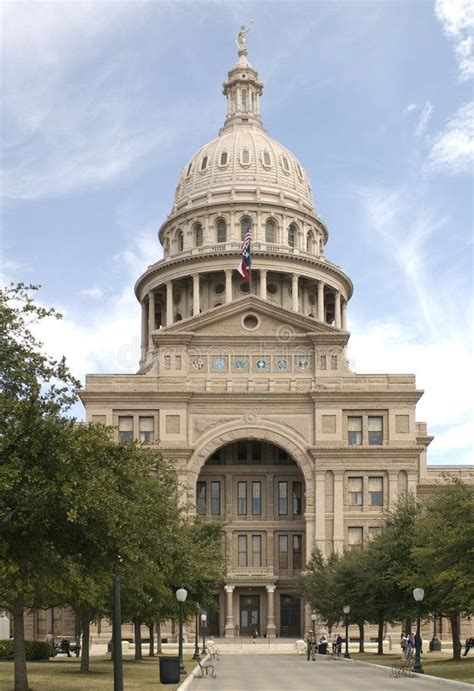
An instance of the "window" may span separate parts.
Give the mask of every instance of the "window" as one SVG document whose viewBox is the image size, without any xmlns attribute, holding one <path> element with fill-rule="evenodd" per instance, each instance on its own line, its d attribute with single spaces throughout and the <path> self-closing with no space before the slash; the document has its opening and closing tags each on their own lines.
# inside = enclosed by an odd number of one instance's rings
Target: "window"
<svg viewBox="0 0 474 691">
<path fill-rule="evenodd" d="M 327 356 L 323 355 L 320 358 L 320 366 L 321 370 L 326 370 L 327 368 Z"/>
<path fill-rule="evenodd" d="M 371 506 L 383 506 L 383 477 L 369 477 L 369 502 Z"/>
<path fill-rule="evenodd" d="M 220 515 L 221 511 L 220 486 L 220 481 L 211 481 L 211 515 Z"/>
<path fill-rule="evenodd" d="M 197 247 L 202 246 L 203 242 L 203 228 L 201 224 L 196 224 L 195 229 L 195 246 Z"/>
<path fill-rule="evenodd" d="M 263 154 L 263 162 L 264 166 L 269 167 L 271 166 L 272 162 L 271 158 L 271 154 L 267 151 L 264 151 Z"/>
<path fill-rule="evenodd" d="M 302 535 L 293 535 L 293 569 L 299 571 L 302 567 Z"/>
<path fill-rule="evenodd" d="M 257 441 L 251 443 L 251 455 L 252 461 L 256 462 L 260 462 L 261 460 L 261 449 L 262 451 L 261 443 Z"/>
<path fill-rule="evenodd" d="M 119 426 L 118 438 L 119 442 L 126 442 L 133 441 L 133 416 L 120 416 L 118 419 L 118 428 Z"/>
<path fill-rule="evenodd" d="M 153 442 L 154 432 L 154 417 L 143 417 L 139 416 L 139 440 L 144 444 L 150 444 Z"/>
<path fill-rule="evenodd" d="M 247 89 L 243 89 L 242 92 L 241 97 L 242 95 L 242 109 L 243 111 L 247 111 Z"/>
<path fill-rule="evenodd" d="M 333 370 L 337 370 L 338 360 L 337 355 L 332 355 L 331 358 L 331 369 Z"/>
<path fill-rule="evenodd" d="M 349 477 L 348 480 L 349 504 L 353 506 L 363 506 L 363 477 Z"/>
<path fill-rule="evenodd" d="M 178 252 L 182 252 L 184 248 L 184 237 L 182 231 L 178 231 L 177 235 L 176 236 L 176 247 Z"/>
<path fill-rule="evenodd" d="M 362 417 L 348 416 L 348 443 L 351 445 L 362 445 Z"/>
<path fill-rule="evenodd" d="M 316 244 L 313 232 L 311 230 L 307 232 L 306 239 L 306 247 L 307 251 L 311 253 L 315 253 Z"/>
<path fill-rule="evenodd" d="M 238 535 L 238 565 L 242 567 L 247 567 L 247 535 Z"/>
<path fill-rule="evenodd" d="M 186 177 L 189 177 L 191 173 L 192 167 L 192 161 L 188 166 L 186 174 Z"/>
<path fill-rule="evenodd" d="M 296 233 L 296 229 L 294 225 L 293 224 L 289 226 L 288 233 L 288 243 L 289 247 L 293 248 L 295 247 Z"/>
<path fill-rule="evenodd" d="M 261 515 L 261 481 L 252 481 L 252 515 Z"/>
<path fill-rule="evenodd" d="M 368 441 L 369 445 L 382 445 L 383 441 L 383 418 L 380 416 L 368 416 Z"/>
<path fill-rule="evenodd" d="M 201 171 L 203 171 L 207 168 L 208 160 L 208 156 L 204 156 L 201 163 Z"/>
<path fill-rule="evenodd" d="M 217 222 L 217 242 L 220 243 L 225 243 L 227 239 L 226 224 L 225 220 L 221 219 Z"/>
<path fill-rule="evenodd" d="M 262 564 L 261 541 L 261 535 L 252 535 L 252 566 L 256 567 L 260 567 Z"/>
<path fill-rule="evenodd" d="M 220 165 L 223 166 L 227 165 L 228 157 L 228 155 L 226 151 L 223 151 L 220 156 Z"/>
<path fill-rule="evenodd" d="M 285 481 L 280 481 L 278 484 L 278 511 L 279 515 L 288 515 L 288 483 Z"/>
<path fill-rule="evenodd" d="M 296 166 L 298 174 L 300 178 L 303 178 L 303 174 L 300 166 L 299 163 L 296 163 Z"/>
<path fill-rule="evenodd" d="M 276 228 L 275 223 L 273 220 L 269 219 L 266 221 L 265 230 L 265 241 L 268 243 L 275 243 L 276 241 Z"/>
<path fill-rule="evenodd" d="M 252 222 L 250 218 L 248 217 L 243 217 L 241 220 L 241 240 L 244 240 L 246 235 L 248 231 L 251 231 L 252 227 Z"/>
<path fill-rule="evenodd" d="M 237 447 L 237 455 L 238 461 L 246 461 L 247 459 L 247 443 L 245 442 L 238 442 Z"/>
<path fill-rule="evenodd" d="M 363 527 L 348 527 L 348 541 L 349 549 L 356 549 L 362 546 L 363 542 Z"/>
<path fill-rule="evenodd" d="M 243 165 L 249 165 L 250 163 L 250 153 L 248 149 L 243 149 L 242 152 L 241 157 L 241 161 Z"/>
<path fill-rule="evenodd" d="M 238 488 L 238 515 L 247 515 L 247 482 L 240 482 L 240 480 L 237 484 Z"/>
<path fill-rule="evenodd" d="M 278 540 L 279 552 L 279 561 L 278 561 L 280 569 L 288 569 L 288 535 L 280 535 Z"/>
<path fill-rule="evenodd" d="M 369 530 L 369 534 L 370 538 L 374 538 L 380 535 L 383 531 L 383 527 L 381 526 L 370 526 L 368 530 Z"/>
<path fill-rule="evenodd" d="M 202 516 L 206 516 L 206 495 L 207 491 L 206 486 L 206 482 L 202 481 L 197 481 L 197 497 L 196 506 L 197 514 Z"/>
<path fill-rule="evenodd" d="M 292 489 L 292 512 L 294 516 L 298 516 L 302 515 L 302 483 L 299 481 L 293 482 Z"/>
<path fill-rule="evenodd" d="M 285 172 L 290 172 L 290 167 L 288 159 L 286 156 L 281 156 L 282 166 Z"/>
</svg>

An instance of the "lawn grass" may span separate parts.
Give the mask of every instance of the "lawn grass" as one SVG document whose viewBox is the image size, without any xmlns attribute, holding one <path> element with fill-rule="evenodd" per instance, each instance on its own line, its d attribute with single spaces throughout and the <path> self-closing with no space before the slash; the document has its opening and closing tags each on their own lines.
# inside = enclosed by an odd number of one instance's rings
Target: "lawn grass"
<svg viewBox="0 0 474 691">
<path fill-rule="evenodd" d="M 113 687 L 113 666 L 111 660 L 103 656 L 91 658 L 90 672 L 87 676 L 79 673 L 80 660 L 73 658 L 58 658 L 45 662 L 27 662 L 29 687 L 34 691 L 110 691 Z M 150 658 L 145 656 L 143 661 L 136 661 L 129 656 L 124 656 L 124 691 L 135 689 L 154 689 L 161 688 L 173 691 L 180 685 L 160 685 L 159 680 L 159 664 L 158 657 Z M 0 665 L 0 691 L 13 691 L 13 662 L 2 661 Z M 184 662 L 187 673 L 191 672 L 196 663 L 190 656 L 184 656 Z M 181 681 L 185 678 L 183 674 Z"/>
<path fill-rule="evenodd" d="M 438 677 L 474 684 L 474 656 L 462 657 L 460 661 L 453 661 L 450 654 L 433 652 L 423 654 L 422 661 L 423 668 L 426 674 Z M 385 654 L 381 656 L 369 653 L 356 653 L 351 656 L 356 660 L 382 665 L 391 666 L 400 661 L 400 654 Z"/>
</svg>

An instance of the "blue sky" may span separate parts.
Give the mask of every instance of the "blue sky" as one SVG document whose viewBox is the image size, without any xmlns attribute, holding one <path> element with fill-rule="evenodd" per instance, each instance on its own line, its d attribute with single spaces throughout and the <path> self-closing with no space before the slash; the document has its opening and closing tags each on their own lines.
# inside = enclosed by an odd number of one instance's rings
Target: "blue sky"
<svg viewBox="0 0 474 691">
<path fill-rule="evenodd" d="M 64 321 L 43 327 L 40 332 L 50 352 L 65 354 L 75 374 L 83 379 L 85 372 L 135 372 L 139 347 L 139 307 L 133 295 L 133 283 L 146 266 L 162 257 L 155 233 L 170 210 L 178 175 L 195 150 L 215 136 L 226 111 L 221 85 L 236 58 L 234 38 L 241 23 L 255 20 L 248 38 L 250 60 L 266 84 L 261 109 L 266 129 L 299 157 L 311 178 L 317 209 L 331 232 L 326 255 L 350 275 L 356 287 L 349 308 L 351 366 L 358 372 L 413 372 L 425 393 L 418 407 L 418 419 L 427 421 L 436 438 L 428 455 L 431 463 L 472 463 L 472 395 L 469 377 L 472 367 L 472 281 L 473 47 L 474 9 L 465 0 L 286 2 L 67 2 L 5 2 L 2 6 L 2 240 L 3 279 L 42 283 L 41 301 L 63 311 Z"/>
</svg>

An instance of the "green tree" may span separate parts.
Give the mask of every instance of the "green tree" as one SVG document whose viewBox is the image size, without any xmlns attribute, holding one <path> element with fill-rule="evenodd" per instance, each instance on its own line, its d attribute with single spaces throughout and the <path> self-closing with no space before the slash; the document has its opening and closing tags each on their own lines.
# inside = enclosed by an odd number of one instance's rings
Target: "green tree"
<svg viewBox="0 0 474 691">
<path fill-rule="evenodd" d="M 334 589 L 337 603 L 341 608 L 345 605 L 350 605 L 350 621 L 358 625 L 359 629 L 359 652 L 364 652 L 365 623 L 368 614 L 366 606 L 372 586 L 372 576 L 368 567 L 369 566 L 365 548 L 345 552 L 343 556 L 336 562 L 334 573 Z"/>
<path fill-rule="evenodd" d="M 334 553 L 326 560 L 320 549 L 316 548 L 313 552 L 310 560 L 305 568 L 305 572 L 299 579 L 297 585 L 298 591 L 303 598 L 320 617 L 325 624 L 330 628 L 341 620 L 342 614 L 342 608 L 345 603 L 340 599 L 335 587 L 335 574 L 341 557 Z"/>
<path fill-rule="evenodd" d="M 415 567 L 419 575 L 419 585 L 426 589 L 425 601 L 432 613 L 438 613 L 449 618 L 451 623 L 453 644 L 453 660 L 461 660 L 460 615 L 471 616 L 474 610 L 474 587 L 473 583 L 474 563 L 474 488 L 454 477 L 447 485 L 439 487 L 427 501 L 425 508 L 414 529 L 414 537 L 411 552 Z"/>
</svg>

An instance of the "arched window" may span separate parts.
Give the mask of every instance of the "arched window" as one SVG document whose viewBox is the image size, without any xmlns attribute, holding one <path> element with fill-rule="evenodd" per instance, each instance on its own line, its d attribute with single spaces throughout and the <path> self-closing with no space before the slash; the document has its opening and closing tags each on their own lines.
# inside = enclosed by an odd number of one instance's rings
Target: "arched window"
<svg viewBox="0 0 474 691">
<path fill-rule="evenodd" d="M 220 161 L 219 165 L 222 166 L 223 166 L 227 165 L 228 157 L 227 151 L 222 151 L 220 157 Z"/>
<path fill-rule="evenodd" d="M 176 236 L 176 251 L 178 252 L 182 252 L 184 248 L 184 238 L 182 230 L 178 230 Z"/>
<path fill-rule="evenodd" d="M 291 224 L 288 229 L 288 243 L 289 247 L 293 248 L 295 247 L 296 239 L 296 226 L 293 224 Z"/>
<path fill-rule="evenodd" d="M 265 227 L 265 241 L 268 243 L 275 243 L 276 241 L 276 227 L 275 223 L 272 219 L 268 219 L 266 222 Z"/>
<path fill-rule="evenodd" d="M 314 234 L 312 230 L 307 231 L 306 242 L 306 247 L 307 251 L 314 254 L 316 250 L 316 244 Z"/>
<path fill-rule="evenodd" d="M 207 167 L 208 161 L 208 157 L 207 155 L 203 157 L 201 164 L 201 171 L 204 171 Z"/>
<path fill-rule="evenodd" d="M 243 149 L 241 156 L 241 160 L 243 165 L 248 165 L 250 162 L 250 153 L 248 149 Z"/>
<path fill-rule="evenodd" d="M 243 241 L 248 231 L 252 229 L 252 222 L 250 218 L 246 216 L 241 219 L 241 240 Z"/>
<path fill-rule="evenodd" d="M 169 235 L 167 234 L 164 239 L 164 253 L 165 257 L 169 255 L 170 247 L 170 242 Z"/>
<path fill-rule="evenodd" d="M 219 219 L 217 223 L 217 227 L 216 231 L 217 237 L 217 242 L 220 243 L 225 243 L 227 239 L 227 230 L 226 223 L 224 219 Z"/>
<path fill-rule="evenodd" d="M 281 158 L 282 164 L 282 166 L 285 172 L 289 173 L 290 171 L 290 166 L 289 161 L 287 157 L 283 155 Z"/>
<path fill-rule="evenodd" d="M 272 163 L 271 156 L 270 152 L 266 150 L 263 153 L 263 165 L 267 167 L 270 167 Z"/>
<path fill-rule="evenodd" d="M 203 243 L 203 230 L 202 226 L 199 222 L 198 224 L 196 224 L 194 229 L 195 245 L 197 247 L 201 246 Z"/>
</svg>

